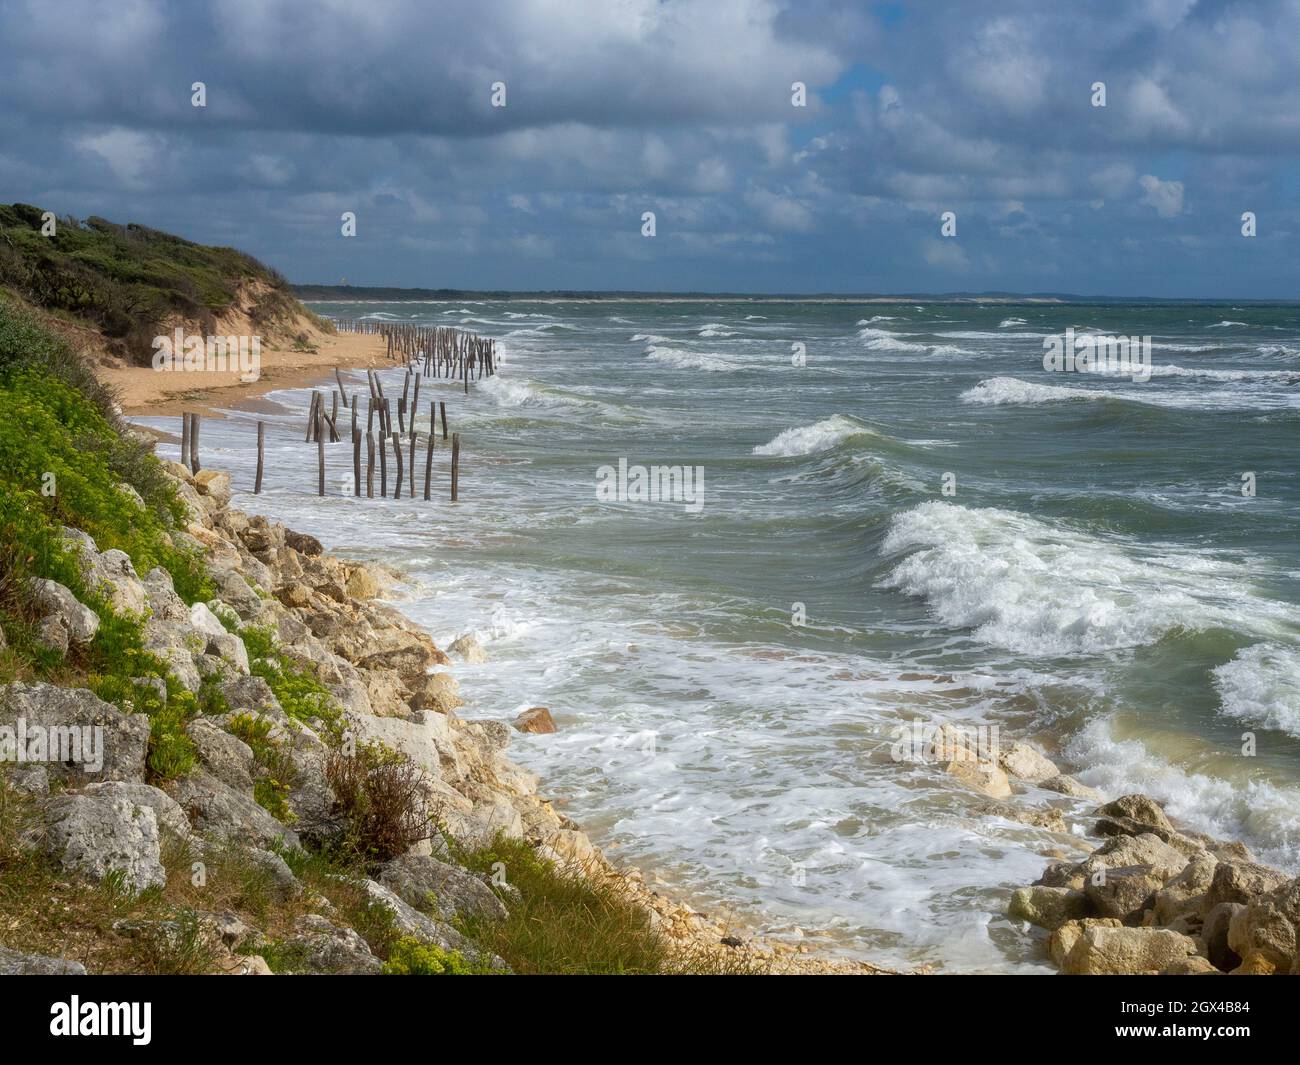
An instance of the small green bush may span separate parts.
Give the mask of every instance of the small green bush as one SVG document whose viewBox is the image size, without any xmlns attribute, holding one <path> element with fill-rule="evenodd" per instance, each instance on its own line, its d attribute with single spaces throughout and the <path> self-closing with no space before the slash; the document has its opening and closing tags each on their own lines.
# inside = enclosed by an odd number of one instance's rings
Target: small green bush
<svg viewBox="0 0 1300 1065">
<path fill-rule="evenodd" d="M 275 645 L 275 638 L 270 628 L 248 624 L 236 630 L 244 643 L 250 662 L 250 673 L 266 681 L 286 714 L 296 720 L 309 725 L 317 721 L 324 722 L 327 731 L 336 732 L 340 726 L 341 712 L 332 694 L 318 679 L 280 654 Z"/>
<path fill-rule="evenodd" d="M 480 974 L 489 971 L 473 966 L 460 952 L 443 950 L 435 945 L 424 943 L 412 937 L 402 937 L 391 947 L 388 960 L 381 969 L 384 975 L 471 975 Z"/>
<path fill-rule="evenodd" d="M 240 713 L 227 722 L 227 730 L 250 746 L 254 757 L 254 799 L 280 821 L 287 824 L 295 822 L 296 818 L 288 804 L 288 796 L 297 779 L 297 770 L 283 745 L 269 738 L 274 725 L 270 720 L 247 713 Z"/>
</svg>

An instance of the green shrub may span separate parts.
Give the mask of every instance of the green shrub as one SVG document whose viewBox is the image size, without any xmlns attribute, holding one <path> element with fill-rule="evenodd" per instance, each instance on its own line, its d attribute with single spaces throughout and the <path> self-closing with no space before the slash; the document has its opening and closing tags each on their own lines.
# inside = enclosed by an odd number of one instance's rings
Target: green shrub
<svg viewBox="0 0 1300 1065">
<path fill-rule="evenodd" d="M 148 713 L 152 721 L 148 765 L 152 778 L 165 781 L 187 772 L 195 762 L 194 746 L 185 732 L 185 722 L 197 712 L 197 701 L 172 678 L 168 663 L 144 648 L 143 619 L 116 614 L 103 589 L 88 586 L 75 545 L 63 537 L 64 525 L 88 532 L 101 550 L 121 549 L 141 574 L 159 565 L 171 573 L 178 592 L 189 601 L 211 597 L 212 589 L 199 555 L 174 546 L 168 532 L 184 511 L 158 460 L 121 432 L 107 395 L 69 348 L 7 300 L 0 300 L 0 619 L 15 656 L 34 677 L 50 676 L 66 682 L 69 669 L 99 696 L 127 711 Z M 71 650 L 66 660 L 35 642 L 31 582 L 36 578 L 52 579 L 66 586 L 101 619 L 91 644 Z M 144 500 L 144 507 L 121 484 L 130 484 Z M 163 681 L 166 695 L 141 680 Z"/>
<path fill-rule="evenodd" d="M 283 656 L 276 647 L 273 631 L 267 627 L 248 625 L 237 628 L 238 635 L 243 639 L 250 663 L 250 673 L 266 681 L 286 714 L 296 720 L 309 725 L 316 721 L 323 722 L 328 732 L 337 732 L 340 725 L 341 711 L 331 692 L 315 677 Z"/>
<path fill-rule="evenodd" d="M 758 972 L 753 963 L 721 950 L 684 952 L 652 928 L 648 913 L 617 882 L 584 875 L 578 868 L 560 868 L 541 858 L 524 841 L 498 836 L 491 846 L 482 850 L 454 854 L 463 866 L 491 878 L 509 913 L 505 920 L 476 916 L 459 920 L 460 930 L 484 949 L 502 957 L 517 974 L 588 975 L 746 974 Z M 496 882 L 503 875 L 508 888 Z"/>
<path fill-rule="evenodd" d="M 341 745 L 333 748 L 326 757 L 325 776 L 335 797 L 333 814 L 345 828 L 344 841 L 336 847 L 364 864 L 381 864 L 403 854 L 433 835 L 427 776 L 408 757 L 377 742 L 356 744 L 353 752 Z"/>
<path fill-rule="evenodd" d="M 280 821 L 287 824 L 297 819 L 288 805 L 288 796 L 297 778 L 297 771 L 286 749 L 279 743 L 269 738 L 274 724 L 269 720 L 246 712 L 231 717 L 227 724 L 227 730 L 250 746 L 254 757 L 254 799 Z"/>
<path fill-rule="evenodd" d="M 386 975 L 472 975 L 491 971 L 474 967 L 460 952 L 443 950 L 435 945 L 424 943 L 412 937 L 402 937 L 390 949 L 389 957 L 381 971 Z"/>
<path fill-rule="evenodd" d="M 27 204 L 0 205 L 0 285 L 9 285 L 38 307 L 95 326 L 116 345 L 118 352 L 143 365 L 152 354 L 151 342 L 166 320 L 178 316 L 208 324 L 235 303 L 242 285 L 260 281 L 264 290 L 255 298 L 252 317 L 258 325 L 275 323 L 300 311 L 283 277 L 246 254 L 230 248 L 206 247 L 142 225 L 119 225 L 94 217 L 82 222 L 72 218 L 59 219 L 54 236 L 41 234 L 42 210 Z"/>
</svg>

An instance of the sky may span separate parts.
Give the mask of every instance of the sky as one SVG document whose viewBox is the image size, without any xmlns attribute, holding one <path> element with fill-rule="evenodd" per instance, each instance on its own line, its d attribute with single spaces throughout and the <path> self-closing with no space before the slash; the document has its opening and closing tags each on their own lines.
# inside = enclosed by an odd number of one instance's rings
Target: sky
<svg viewBox="0 0 1300 1065">
<path fill-rule="evenodd" d="M 24 201 L 66 215 L 139 223 L 250 252 L 302 283 L 471 288 L 813 293 L 1008 292 L 1165 297 L 1300 298 L 1300 0 L 1173 0 L 852 2 L 792 0 L 215 0 L 202 4 L 139 0 L 0 0 L 0 202 Z M 203 82 L 206 106 L 194 107 L 195 82 Z M 1254 215 L 1255 236 L 1242 235 L 1245 213 Z M 347 212 L 355 216 L 355 237 L 342 233 Z"/>
</svg>

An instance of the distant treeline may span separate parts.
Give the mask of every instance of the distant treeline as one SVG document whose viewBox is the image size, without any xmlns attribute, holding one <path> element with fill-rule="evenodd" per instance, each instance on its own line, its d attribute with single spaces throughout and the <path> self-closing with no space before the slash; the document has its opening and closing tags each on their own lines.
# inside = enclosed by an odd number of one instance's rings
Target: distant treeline
<svg viewBox="0 0 1300 1065">
<path fill-rule="evenodd" d="M 1139 296 L 1083 296 L 1065 293 L 1039 293 L 975 292 L 891 294 L 869 293 L 769 293 L 763 294 L 723 292 L 608 290 L 487 290 L 414 288 L 375 286 L 295 284 L 289 287 L 298 300 L 320 302 L 372 302 L 490 300 L 547 300 L 566 299 L 608 301 L 633 300 L 741 300 L 757 302 L 782 301 L 872 302 L 1031 303 L 1127 304 L 1142 305 L 1183 304 L 1208 305 L 1231 304 L 1257 304 L 1263 306 L 1292 305 L 1300 301 L 1254 300 L 1240 298 L 1180 299 Z"/>
</svg>

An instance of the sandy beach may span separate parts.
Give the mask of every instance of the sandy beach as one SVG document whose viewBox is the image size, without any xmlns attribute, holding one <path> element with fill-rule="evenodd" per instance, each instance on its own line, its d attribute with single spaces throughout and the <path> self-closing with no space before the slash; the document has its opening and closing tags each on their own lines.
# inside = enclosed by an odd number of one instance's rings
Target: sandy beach
<svg viewBox="0 0 1300 1065">
<path fill-rule="evenodd" d="M 96 366 L 97 376 L 116 391 L 124 414 L 172 415 L 191 410 L 220 417 L 219 408 L 238 404 L 247 409 L 254 409 L 257 398 L 272 390 L 302 386 L 332 375 L 333 369 L 363 369 L 391 365 L 383 338 L 366 334 L 327 334 L 314 329 L 308 334 L 310 350 L 300 350 L 284 345 L 263 345 L 261 371 L 256 380 L 243 380 L 238 371 L 164 372 L 148 367 Z"/>
</svg>

